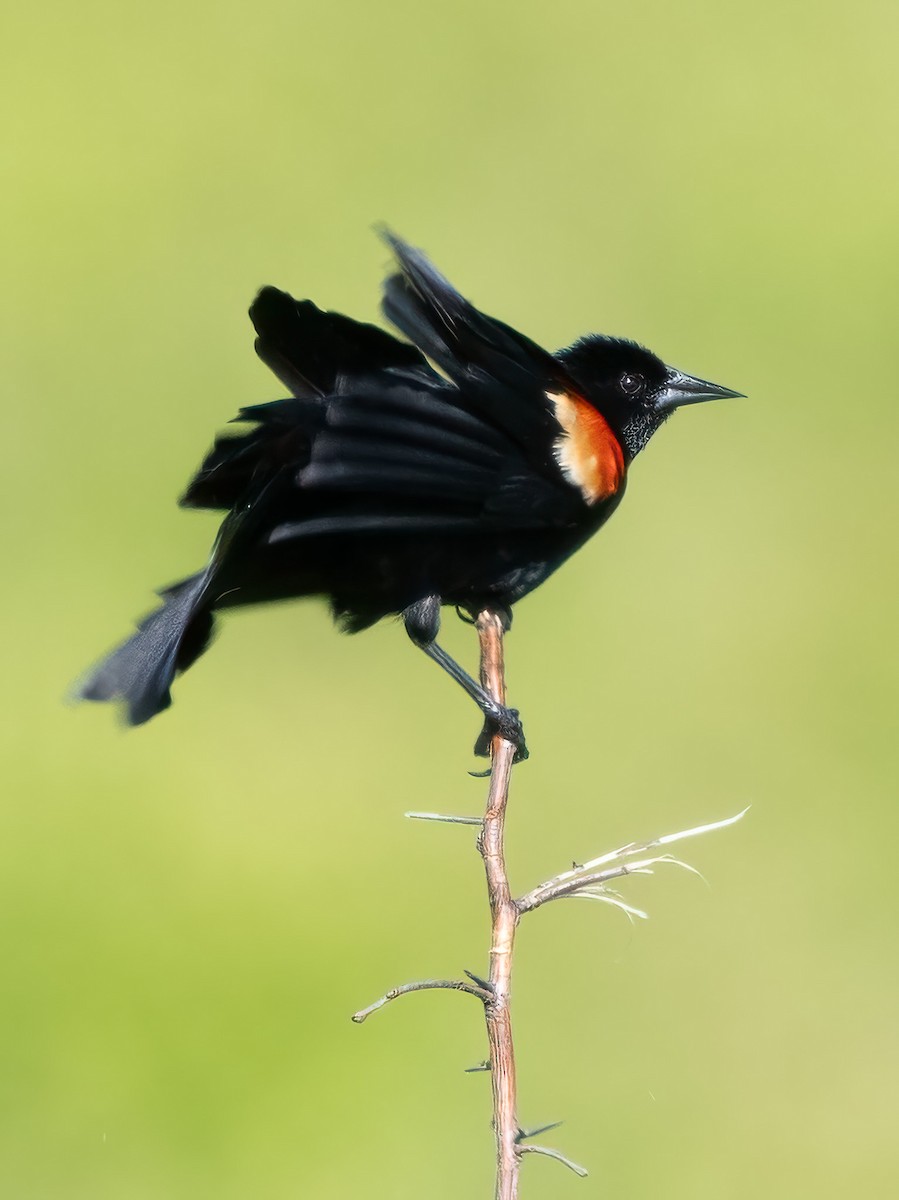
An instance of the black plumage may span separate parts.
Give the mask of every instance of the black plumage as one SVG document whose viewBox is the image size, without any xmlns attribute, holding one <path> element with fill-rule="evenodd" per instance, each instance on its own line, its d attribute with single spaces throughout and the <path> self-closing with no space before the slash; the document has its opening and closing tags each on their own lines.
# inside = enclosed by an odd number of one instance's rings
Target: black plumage
<svg viewBox="0 0 899 1200">
<path fill-rule="evenodd" d="M 84 700 L 122 700 L 128 722 L 139 725 L 169 705 L 171 680 L 193 663 L 209 642 L 215 610 L 299 596 L 323 595 L 344 630 L 358 631 L 391 614 L 402 614 L 411 637 L 462 683 L 487 716 L 486 734 L 501 728 L 524 744 L 515 714 L 497 705 L 435 645 L 441 604 L 473 613 L 489 606 L 509 615 L 512 605 L 549 575 L 603 523 L 621 500 L 630 461 L 677 405 L 737 393 L 677 372 L 631 341 L 592 336 L 555 355 L 472 306 L 415 250 L 388 233 L 400 269 L 385 282 L 383 313 L 411 342 L 266 286 L 250 308 L 259 356 L 291 392 L 288 398 L 242 409 L 235 421 L 245 428 L 220 435 L 180 500 L 183 506 L 223 510 L 226 514 L 205 570 L 162 592 L 163 606 L 143 620 L 135 634 L 95 668 L 78 691 Z"/>
</svg>

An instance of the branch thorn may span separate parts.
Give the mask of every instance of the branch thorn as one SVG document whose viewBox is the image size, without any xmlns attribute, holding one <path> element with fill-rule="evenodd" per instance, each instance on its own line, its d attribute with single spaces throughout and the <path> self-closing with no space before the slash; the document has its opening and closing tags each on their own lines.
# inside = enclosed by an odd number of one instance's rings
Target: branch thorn
<svg viewBox="0 0 899 1200">
<path fill-rule="evenodd" d="M 483 991 L 491 994 L 495 991 L 494 986 L 490 981 L 485 979 L 470 971 L 466 970 L 463 972 L 469 978 Z"/>
<path fill-rule="evenodd" d="M 525 1141 L 557 1128 L 564 1123 L 561 1121 L 557 1121 L 530 1129 L 519 1129 L 515 1140 L 519 1144 Z"/>
</svg>

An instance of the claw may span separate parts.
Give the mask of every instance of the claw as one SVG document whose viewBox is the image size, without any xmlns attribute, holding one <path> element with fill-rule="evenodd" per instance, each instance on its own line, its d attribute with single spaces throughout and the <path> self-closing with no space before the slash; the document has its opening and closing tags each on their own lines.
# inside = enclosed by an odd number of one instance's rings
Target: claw
<svg viewBox="0 0 899 1200">
<path fill-rule="evenodd" d="M 522 762 L 529 757 L 522 724 L 518 710 L 497 705 L 495 710 L 486 716 L 484 727 L 475 744 L 474 753 L 480 757 L 489 757 L 492 741 L 497 735 L 513 743 L 516 748 L 513 763 Z"/>
</svg>

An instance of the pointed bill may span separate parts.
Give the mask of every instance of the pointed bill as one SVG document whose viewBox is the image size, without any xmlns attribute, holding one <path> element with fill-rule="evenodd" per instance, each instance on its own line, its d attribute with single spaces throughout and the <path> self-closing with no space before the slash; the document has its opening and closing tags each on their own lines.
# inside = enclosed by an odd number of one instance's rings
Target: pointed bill
<svg viewBox="0 0 899 1200">
<path fill-rule="evenodd" d="M 684 373 L 669 367 L 666 385 L 657 398 L 655 405 L 657 411 L 666 412 L 682 406 L 718 399 L 735 398 L 743 398 L 745 394 Z"/>
</svg>

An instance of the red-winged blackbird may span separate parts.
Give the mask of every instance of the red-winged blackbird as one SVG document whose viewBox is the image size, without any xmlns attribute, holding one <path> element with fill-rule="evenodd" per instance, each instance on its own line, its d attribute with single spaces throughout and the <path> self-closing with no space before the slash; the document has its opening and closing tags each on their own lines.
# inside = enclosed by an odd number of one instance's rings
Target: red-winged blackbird
<svg viewBox="0 0 899 1200">
<path fill-rule="evenodd" d="M 499 706 L 435 642 L 443 604 L 473 615 L 489 606 L 511 619 L 510 606 L 541 583 L 606 521 L 623 497 L 628 465 L 677 406 L 741 394 L 677 371 L 632 341 L 590 334 L 554 355 L 468 303 L 419 251 L 387 233 L 400 267 L 384 284 L 383 313 L 411 342 L 266 286 L 250 308 L 258 354 L 291 392 L 291 398 L 241 409 L 237 421 L 253 425 L 249 432 L 219 437 L 182 497 L 181 505 L 227 512 L 205 569 L 160 592 L 164 605 L 141 621 L 138 632 L 108 656 L 78 689 L 79 698 L 97 701 L 123 700 L 128 723 L 140 724 L 169 706 L 173 677 L 190 666 L 209 644 L 215 610 L 293 597 L 323 595 L 342 629 L 354 633 L 390 614 L 401 614 L 410 638 L 466 688 L 487 719 L 475 751 L 485 753 L 492 733 L 504 732 L 527 754 L 517 712 Z"/>
</svg>

